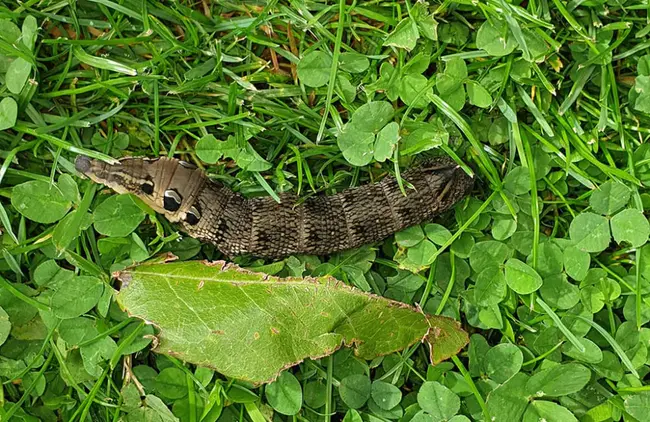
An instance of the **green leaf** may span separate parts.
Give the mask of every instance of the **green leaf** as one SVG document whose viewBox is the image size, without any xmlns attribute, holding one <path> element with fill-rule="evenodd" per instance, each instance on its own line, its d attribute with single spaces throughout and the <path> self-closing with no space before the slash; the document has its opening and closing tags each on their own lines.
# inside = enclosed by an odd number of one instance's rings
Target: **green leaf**
<svg viewBox="0 0 650 422">
<path fill-rule="evenodd" d="M 346 412 L 346 413 L 345 417 L 344 417 L 342 422 L 362 422 L 363 420 L 360 415 L 356 410 L 352 409 L 351 409 Z"/>
<path fill-rule="evenodd" d="M 491 145 L 500 145 L 506 143 L 508 140 L 508 122 L 505 117 L 501 117 L 494 120 L 490 127 L 488 131 L 488 140 Z"/>
<path fill-rule="evenodd" d="M 426 224 L 424 228 L 425 233 L 427 238 L 437 245 L 442 245 L 446 243 L 452 236 L 451 232 L 445 227 L 439 224 Z"/>
<path fill-rule="evenodd" d="M 228 391 L 228 395 L 229 399 L 236 403 L 253 403 L 258 400 L 258 396 L 254 392 L 242 385 L 234 384 Z"/>
<path fill-rule="evenodd" d="M 522 392 L 529 378 L 525 373 L 519 372 L 507 381 L 489 393 L 487 400 L 487 407 L 491 416 L 495 422 L 502 422 L 519 421 L 523 415 L 529 402 L 527 397 Z"/>
<path fill-rule="evenodd" d="M 35 222 L 47 224 L 55 222 L 62 218 L 67 213 L 71 206 L 71 202 L 66 198 L 58 187 L 47 182 L 35 180 L 16 185 L 12 190 L 11 201 L 13 207 L 21 214 L 27 218 Z"/>
<path fill-rule="evenodd" d="M 449 140 L 449 133 L 439 121 L 429 123 L 422 123 L 410 125 L 409 131 L 405 136 L 401 144 L 400 151 L 400 155 L 415 155 L 428 150 L 447 144 Z"/>
<path fill-rule="evenodd" d="M 644 391 L 636 393 L 625 395 L 624 403 L 625 411 L 635 418 L 640 421 L 644 420 L 648 415 L 648 409 L 650 409 L 650 392 Z"/>
<path fill-rule="evenodd" d="M 381 409 L 386 410 L 392 409 L 399 404 L 402 398 L 402 394 L 399 388 L 389 383 L 377 380 L 372 383 L 371 392 L 371 396 L 373 400 Z"/>
<path fill-rule="evenodd" d="M 79 318 L 74 318 L 63 320 L 61 322 L 58 329 L 58 333 L 65 342 L 71 345 L 78 345 L 85 340 L 90 339 L 98 335 L 98 331 L 93 320 L 86 317 L 77 317 Z"/>
<path fill-rule="evenodd" d="M 18 111 L 16 102 L 13 98 L 9 97 L 4 97 L 0 103 L 0 131 L 12 128 L 16 123 Z"/>
<path fill-rule="evenodd" d="M 516 345 L 508 343 L 503 343 L 497 345 L 489 350 L 486 355 L 484 363 L 486 375 L 490 378 L 498 383 L 504 383 L 520 371 L 523 361 L 523 354 L 520 349 Z"/>
<path fill-rule="evenodd" d="M 364 55 L 358 53 L 352 52 L 345 52 L 340 54 L 339 59 L 339 68 L 344 71 L 352 73 L 359 73 L 363 72 L 367 70 L 370 64 L 368 58 Z"/>
<path fill-rule="evenodd" d="M 403 48 L 409 51 L 415 48 L 416 42 L 419 38 L 419 34 L 417 26 L 414 20 L 409 17 L 402 19 L 390 35 L 389 34 L 382 46 L 391 46 L 399 48 Z"/>
<path fill-rule="evenodd" d="M 74 179 L 70 175 L 66 174 L 62 174 L 59 178 L 58 182 L 58 186 L 65 198 L 70 201 L 74 203 L 79 203 L 80 199 L 80 196 L 77 184 Z"/>
<path fill-rule="evenodd" d="M 459 90 L 462 86 L 463 80 L 450 74 L 446 73 L 442 73 L 437 76 L 436 83 L 436 88 L 442 96 L 447 96 L 452 94 Z"/>
<path fill-rule="evenodd" d="M 338 86 L 343 94 L 344 100 L 351 104 L 356 98 L 357 89 L 350 81 L 348 75 L 344 73 L 337 74 L 337 82 Z"/>
<path fill-rule="evenodd" d="M 393 119 L 395 111 L 392 105 L 386 101 L 371 101 L 358 108 L 354 113 L 348 125 L 356 131 L 361 132 L 370 132 L 376 134 Z"/>
<path fill-rule="evenodd" d="M 412 247 L 408 249 L 407 254 L 407 258 L 409 263 L 417 267 L 424 267 L 429 265 L 433 263 L 437 249 L 433 243 L 428 240 L 423 240 L 423 241 Z"/>
<path fill-rule="evenodd" d="M 78 237 L 82 231 L 88 229 L 92 223 L 92 215 L 86 212 L 79 216 L 79 210 L 74 210 L 61 219 L 57 224 L 52 235 L 52 240 L 58 251 L 62 251 L 68 247 L 72 241 Z"/>
<path fill-rule="evenodd" d="M 338 147 L 342 152 L 345 159 L 351 164 L 357 166 L 363 166 L 368 164 L 372 161 L 374 152 L 375 135 L 370 132 L 362 132 L 346 126 L 344 130 L 339 136 L 337 140 Z"/>
<path fill-rule="evenodd" d="M 479 272 L 489 266 L 496 266 L 500 265 L 508 259 L 511 255 L 511 250 L 503 243 L 496 241 L 485 241 L 474 244 L 469 255 L 470 265 L 475 271 Z"/>
<path fill-rule="evenodd" d="M 99 365 L 103 362 L 110 359 L 117 350 L 117 346 L 112 338 L 108 337 L 104 337 L 98 340 L 80 347 L 80 353 L 83 360 L 83 366 L 88 373 L 96 377 L 101 376 L 103 368 Z"/>
<path fill-rule="evenodd" d="M 495 266 L 488 266 L 481 271 L 476 278 L 476 282 L 474 294 L 474 299 L 478 305 L 483 306 L 495 305 L 499 303 L 505 298 L 507 291 L 507 287 L 504 274 L 498 266 L 494 265 Z"/>
<path fill-rule="evenodd" d="M 197 156 L 203 161 L 207 163 L 213 164 L 217 162 L 223 155 L 222 146 L 223 142 L 217 140 L 215 136 L 211 134 L 209 134 L 200 138 L 196 144 L 195 149 Z"/>
<path fill-rule="evenodd" d="M 433 416 L 433 420 L 438 421 L 448 420 L 460 410 L 460 401 L 459 397 L 446 387 L 438 382 L 433 381 L 423 383 L 417 395 L 417 400 L 421 409 Z"/>
<path fill-rule="evenodd" d="M 597 313 L 604 307 L 605 303 L 604 304 L 605 297 L 602 291 L 598 287 L 594 286 L 587 286 L 582 288 L 580 292 L 581 300 L 586 310 L 592 313 Z"/>
<path fill-rule="evenodd" d="M 390 122 L 378 133 L 374 148 L 374 157 L 376 161 L 383 162 L 393 156 L 394 149 L 399 140 L 399 125 L 395 122 Z"/>
<path fill-rule="evenodd" d="M 428 9 L 428 5 L 424 3 L 416 3 L 411 9 L 411 15 L 415 21 L 421 35 L 433 41 L 437 40 L 437 31 L 438 23 Z"/>
<path fill-rule="evenodd" d="M 584 348 L 584 352 L 575 348 L 572 344 L 568 343 L 565 345 L 562 352 L 566 355 L 576 360 L 590 364 L 596 364 L 602 362 L 603 358 L 602 350 L 596 344 L 590 340 L 585 338 L 580 338 L 578 339 Z"/>
<path fill-rule="evenodd" d="M 426 88 L 428 84 L 428 80 L 425 76 L 418 74 L 407 74 L 400 80 L 400 97 L 404 103 L 415 108 L 425 108 L 430 101 L 428 98 Z M 431 88 L 429 88 L 428 92 L 432 92 Z"/>
<path fill-rule="evenodd" d="M 546 57 L 551 51 L 550 47 L 540 35 L 528 29 L 523 28 L 523 37 L 530 53 L 530 59 L 538 63 L 543 63 Z"/>
<path fill-rule="evenodd" d="M 525 388 L 526 394 L 541 397 L 551 396 L 552 397 L 558 397 L 568 395 L 579 391 L 589 382 L 591 375 L 591 371 L 583 365 L 576 363 L 569 363 L 554 366 L 540 371 L 532 376 L 526 384 Z"/>
<path fill-rule="evenodd" d="M 363 166 L 368 164 L 372 160 L 375 150 L 375 136 L 378 132 L 382 139 L 382 148 L 379 152 L 379 158 L 383 158 L 387 153 L 384 137 L 391 134 L 397 127 L 391 126 L 384 135 L 380 132 L 394 116 L 394 109 L 390 103 L 383 101 L 373 101 L 365 104 L 355 111 L 350 120 L 344 127 L 342 132 L 337 139 L 337 143 L 347 161 L 356 166 Z"/>
<path fill-rule="evenodd" d="M 9 43 L 13 44 L 17 42 L 21 36 L 21 32 L 19 28 L 9 19 L 0 19 L 0 37 Z"/>
<path fill-rule="evenodd" d="M 464 24 L 460 22 L 455 21 L 446 23 L 441 24 L 438 31 L 438 37 L 440 42 L 447 43 L 454 45 L 460 46 L 466 43 L 469 37 L 469 28 Z"/>
<path fill-rule="evenodd" d="M 605 217 L 589 212 L 584 212 L 575 217 L 570 224 L 569 231 L 570 238 L 574 242 L 574 246 L 583 251 L 592 253 L 601 252 L 609 246 L 610 240 L 610 235 L 609 222 Z"/>
<path fill-rule="evenodd" d="M 325 405 L 327 400 L 327 388 L 326 384 L 320 381 L 312 381 L 305 384 L 304 391 L 304 401 L 306 405 L 311 407 L 317 409 Z"/>
<path fill-rule="evenodd" d="M 615 215 L 610 221 L 612 234 L 616 242 L 620 244 L 624 242 L 628 243 L 633 247 L 640 247 L 646 243 L 650 234 L 650 225 L 647 219 L 641 211 L 629 208 L 622 211 Z"/>
<path fill-rule="evenodd" d="M 31 64 L 25 60 L 19 57 L 10 64 L 5 77 L 5 83 L 10 92 L 14 94 L 19 94 L 27 81 L 31 72 Z"/>
<path fill-rule="evenodd" d="M 4 344 L 8 337 L 11 331 L 12 325 L 10 321 L 9 316 L 5 310 L 0 306 L 0 345 Z"/>
<path fill-rule="evenodd" d="M 339 393 L 344 403 L 352 409 L 357 409 L 363 406 L 371 396 L 371 382 L 368 376 L 360 374 L 353 374 L 342 379 L 339 386 Z"/>
<path fill-rule="evenodd" d="M 540 292 L 544 300 L 552 307 L 562 309 L 569 309 L 576 305 L 580 300 L 580 292 L 578 287 L 568 282 L 565 274 L 557 274 L 555 275 L 544 277 L 544 282 L 540 290 Z"/>
<path fill-rule="evenodd" d="M 187 395 L 187 390 L 186 375 L 181 369 L 174 367 L 167 367 L 158 374 L 155 379 L 155 387 L 157 392 L 164 397 L 168 399 L 174 400 L 182 398 Z"/>
<path fill-rule="evenodd" d="M 515 258 L 510 258 L 505 265 L 505 278 L 508 285 L 512 290 L 519 294 L 529 294 L 540 288 L 542 284 L 542 279 L 535 270 L 523 262 Z"/>
<path fill-rule="evenodd" d="M 409 248 L 415 246 L 425 239 L 425 235 L 420 225 L 415 225 L 400 231 L 395 234 L 395 239 L 398 245 L 404 247 Z"/>
<path fill-rule="evenodd" d="M 104 291 L 104 285 L 98 278 L 90 276 L 77 276 L 64 281 L 52 296 L 50 303 L 55 316 L 61 319 L 68 319 L 80 316 L 92 309 L 98 302 Z"/>
<path fill-rule="evenodd" d="M 139 207 L 132 195 L 115 195 L 110 197 L 100 204 L 95 210 L 93 214 L 94 218 L 94 226 L 97 232 L 107 236 L 118 237 L 122 237 L 126 236 L 135 230 L 144 219 L 145 215 L 144 211 Z"/>
<path fill-rule="evenodd" d="M 35 270 L 33 276 L 33 281 L 40 287 L 46 287 L 55 290 L 64 282 L 74 276 L 74 273 L 70 270 L 64 269 L 59 266 L 55 260 L 47 260 L 40 264 Z"/>
<path fill-rule="evenodd" d="M 528 168 L 519 166 L 514 168 L 505 176 L 504 181 L 504 187 L 510 192 L 515 195 L 521 195 L 525 194 L 529 192 L 531 187 L 530 184 L 529 172 Z"/>
<path fill-rule="evenodd" d="M 607 181 L 600 186 L 599 189 L 594 190 L 589 201 L 591 207 L 595 212 L 606 215 L 611 215 L 613 214 L 625 206 L 629 201 L 631 193 L 630 189 L 622 183 L 613 181 Z"/>
<path fill-rule="evenodd" d="M 644 113 L 650 113 L 650 76 L 637 76 L 633 88 L 636 98 L 634 101 L 634 110 Z"/>
<path fill-rule="evenodd" d="M 591 258 L 588 252 L 586 252 L 574 246 L 569 246 L 564 251 L 564 265 L 567 275 L 568 275 L 575 280 L 580 281 L 585 278 L 589 269 Z"/>
<path fill-rule="evenodd" d="M 509 238 L 516 232 L 517 228 L 517 221 L 509 215 L 496 215 L 493 219 L 492 230 L 491 228 L 492 236 L 495 240 L 501 241 Z"/>
<path fill-rule="evenodd" d="M 517 45 L 518 45 L 512 33 L 507 29 L 507 25 L 502 21 L 494 19 L 490 21 L 486 21 L 482 24 L 477 33 L 476 44 L 479 49 L 484 49 L 490 56 L 505 56 L 513 52 Z M 494 22 L 496 26 L 492 26 Z"/>
<path fill-rule="evenodd" d="M 301 385 L 294 375 L 287 371 L 283 371 L 280 375 L 277 380 L 269 384 L 264 391 L 269 404 L 279 413 L 286 415 L 294 415 L 298 413 L 302 406 L 302 398 L 303 400 Z"/>
<path fill-rule="evenodd" d="M 645 55 L 640 57 L 639 57 L 637 65 L 637 71 L 639 75 L 645 76 L 649 76 L 650 74 L 650 55 Z"/>
<path fill-rule="evenodd" d="M 298 76 L 302 83 L 306 85 L 314 88 L 323 86 L 327 84 L 329 80 L 332 63 L 332 59 L 330 55 L 322 51 L 317 50 L 311 52 L 302 58 L 298 64 L 297 69 Z"/>
<path fill-rule="evenodd" d="M 540 421 L 553 422 L 576 422 L 579 420 L 566 408 L 553 402 L 540 400 L 535 400 L 529 405 L 521 422 L 536 422 Z"/>
<path fill-rule="evenodd" d="M 256 150 L 252 147 L 250 143 L 246 143 L 246 149 L 242 149 L 239 153 L 236 158 L 237 164 L 243 169 L 253 172 L 258 172 L 265 171 L 271 168 L 271 164 L 262 158 Z"/>
<path fill-rule="evenodd" d="M 445 318 L 426 316 L 411 307 L 396 307 L 388 300 L 364 293 L 328 279 L 280 279 L 259 274 L 244 272 L 236 266 L 218 262 L 191 261 L 163 264 L 154 263 L 126 269 L 118 275 L 123 284 L 116 300 L 132 315 L 149 321 L 160 329 L 158 350 L 189 362 L 211 366 L 225 375 L 259 383 L 271 380 L 282 370 L 307 358 L 331 354 L 343 344 L 352 344 L 358 357 L 369 359 L 396 351 L 420 341 L 433 342 L 431 361 L 438 362 L 456 352 L 467 343 L 466 334 L 457 328 L 456 323 Z M 178 315 L 187 315 L 189 319 L 179 324 Z M 306 314 L 295 309 L 310 309 Z"/>
<path fill-rule="evenodd" d="M 563 255 L 561 249 L 553 242 L 545 242 L 540 244 L 538 250 L 539 254 L 538 255 L 537 265 L 536 269 L 543 278 L 561 273 L 563 268 Z M 531 260 L 527 262 L 530 264 L 532 260 L 532 255 L 528 256 Z"/>
<path fill-rule="evenodd" d="M 35 43 L 38 33 L 38 26 L 36 18 L 31 15 L 25 16 L 22 26 L 22 41 L 25 46 L 31 51 L 34 49 Z"/>
<path fill-rule="evenodd" d="M 489 92 L 479 83 L 475 81 L 469 80 L 466 83 L 466 87 L 469 100 L 471 104 L 481 108 L 485 108 L 489 107 L 492 103 L 492 98 Z"/>
<path fill-rule="evenodd" d="M 463 82 L 468 76 L 467 66 L 464 60 L 460 58 L 456 57 L 447 61 L 444 74 L 450 76 L 456 80 L 459 84 Z"/>
</svg>

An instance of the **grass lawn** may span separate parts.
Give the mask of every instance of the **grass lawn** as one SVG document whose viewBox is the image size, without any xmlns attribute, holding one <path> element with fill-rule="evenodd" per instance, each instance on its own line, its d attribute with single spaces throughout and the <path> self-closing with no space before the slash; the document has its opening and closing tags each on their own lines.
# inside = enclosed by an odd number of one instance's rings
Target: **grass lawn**
<svg viewBox="0 0 650 422">
<path fill-rule="evenodd" d="M 0 0 L 0 225 L 2 243 L 0 261 L 0 420 L 33 421 L 454 421 L 650 421 L 650 355 L 650 225 L 644 211 L 650 207 L 650 20 L 647 3 L 633 0 L 395 1 L 29 0 Z M 472 194 L 447 213 L 376 244 L 326 257 L 296 256 L 275 262 L 244 256 L 232 260 L 242 267 L 278 276 L 334 276 L 345 284 L 460 321 L 471 341 L 457 356 L 434 366 L 423 344 L 367 362 L 344 348 L 325 358 L 303 361 L 266 386 L 253 385 L 151 350 L 158 343 L 157 330 L 125 312 L 116 302 L 114 272 L 170 251 L 181 260 L 224 259 L 215 247 L 186 236 L 159 215 L 80 176 L 73 164 L 78 154 L 104 159 L 128 156 L 175 156 L 205 169 L 212 177 L 248 197 L 292 192 L 302 197 L 333 193 L 400 174 L 427 156 L 447 154 L 463 164 L 476 180 Z M 262 365 L 266 357 L 238 362 L 236 352 L 231 365 Z M 191 324 L 192 316 L 181 314 L 179 324 Z"/>
</svg>

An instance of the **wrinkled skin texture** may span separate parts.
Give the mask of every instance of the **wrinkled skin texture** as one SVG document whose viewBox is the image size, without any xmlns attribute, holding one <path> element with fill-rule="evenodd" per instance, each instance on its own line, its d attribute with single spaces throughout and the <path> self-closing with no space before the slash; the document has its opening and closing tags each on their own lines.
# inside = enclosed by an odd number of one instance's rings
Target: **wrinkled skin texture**
<svg viewBox="0 0 650 422">
<path fill-rule="evenodd" d="M 220 183 L 209 179 L 203 171 L 179 160 L 167 158 L 150 159 L 136 158 L 124 158 L 115 166 L 79 155 L 76 161 L 76 169 L 96 182 L 104 184 L 117 192 L 134 194 L 171 222 L 180 223 L 184 232 L 200 240 L 212 243 L 227 256 L 246 254 L 262 257 L 279 258 L 295 254 L 325 255 L 379 241 L 403 229 L 430 219 L 449 209 L 469 193 L 474 181 L 452 159 L 440 157 L 428 160 L 418 166 L 403 173 L 402 178 L 411 185 L 406 196 L 401 192 L 395 178 L 387 177 L 379 182 L 345 190 L 330 196 L 321 195 L 310 197 L 303 201 L 291 194 L 280 194 L 280 204 L 269 197 L 247 199 Z"/>
</svg>

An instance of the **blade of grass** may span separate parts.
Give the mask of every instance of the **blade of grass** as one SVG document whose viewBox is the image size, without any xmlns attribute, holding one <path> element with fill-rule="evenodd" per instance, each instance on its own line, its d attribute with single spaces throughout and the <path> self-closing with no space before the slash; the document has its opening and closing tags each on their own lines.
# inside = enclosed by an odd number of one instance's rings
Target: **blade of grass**
<svg viewBox="0 0 650 422">
<path fill-rule="evenodd" d="M 639 374 L 634 367 L 634 366 L 627 355 L 622 348 L 610 334 L 605 329 L 595 322 L 581 315 L 572 315 L 568 314 L 567 316 L 578 319 L 585 323 L 589 325 L 601 334 L 606 341 L 610 344 L 615 352 L 629 371 L 637 378 L 639 378 Z"/>
<path fill-rule="evenodd" d="M 562 323 L 560 319 L 550 307 L 539 297 L 537 297 L 536 302 L 546 313 L 551 319 L 555 325 L 575 348 L 582 353 L 586 352 L 585 351 L 585 347 L 566 326 Z"/>
<path fill-rule="evenodd" d="M 579 69 L 577 73 L 576 80 L 569 93 L 558 109 L 558 113 L 562 115 L 571 107 L 578 97 L 584 88 L 585 85 L 589 80 L 596 66 L 589 66 Z"/>
<path fill-rule="evenodd" d="M 542 129 L 549 137 L 553 137 L 554 133 L 551 127 L 544 117 L 540 110 L 539 110 L 525 90 L 519 85 L 516 85 L 520 97 L 528 109 L 535 118 L 538 123 Z"/>
<path fill-rule="evenodd" d="M 114 60 L 93 56 L 87 53 L 79 46 L 73 46 L 73 53 L 75 58 L 81 62 L 88 65 L 99 69 L 103 69 L 125 74 L 131 76 L 135 76 L 139 73 L 134 68 Z"/>
<path fill-rule="evenodd" d="M 345 0 L 339 0 L 339 9 L 338 13 L 339 17 L 335 43 L 332 55 L 332 64 L 330 70 L 328 86 L 324 107 L 324 111 L 316 139 L 317 145 L 321 140 L 325 129 L 335 87 L 338 68 L 338 64 L 340 53 L 344 26 L 343 22 L 346 16 L 345 9 L 346 5 Z"/>
</svg>

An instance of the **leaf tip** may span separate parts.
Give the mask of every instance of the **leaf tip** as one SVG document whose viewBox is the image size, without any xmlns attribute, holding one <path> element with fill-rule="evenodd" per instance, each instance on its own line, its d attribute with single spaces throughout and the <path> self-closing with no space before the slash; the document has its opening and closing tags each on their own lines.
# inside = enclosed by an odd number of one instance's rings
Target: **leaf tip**
<svg viewBox="0 0 650 422">
<path fill-rule="evenodd" d="M 439 317 L 430 317 L 431 325 L 424 337 L 421 341 L 429 346 L 429 355 L 431 363 L 435 365 L 459 353 L 469 342 L 469 337 L 466 331 L 463 330 L 459 322 L 450 318 L 437 316 Z"/>
</svg>

